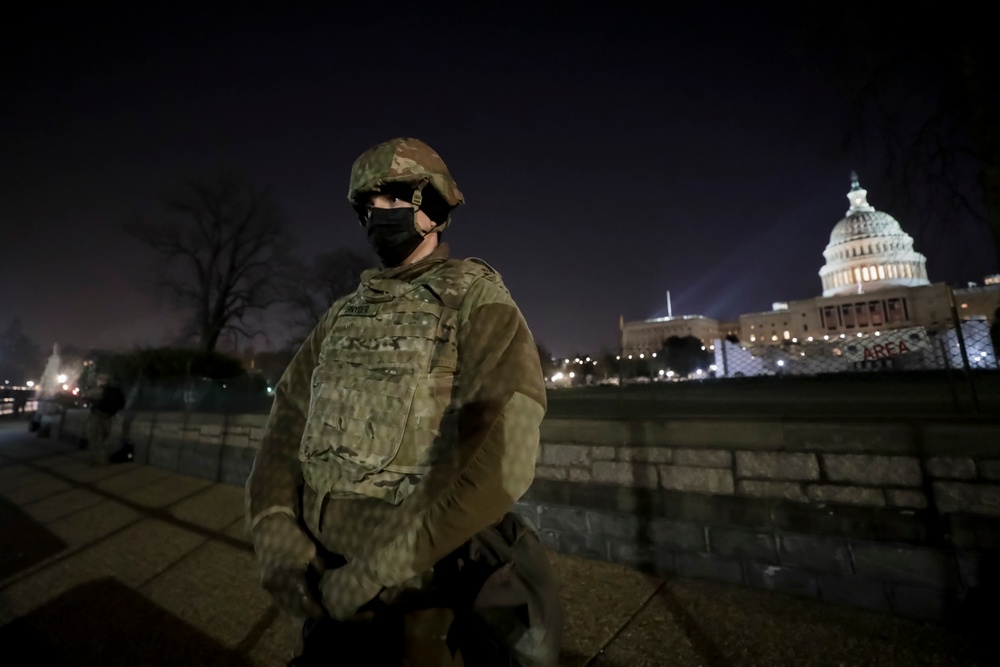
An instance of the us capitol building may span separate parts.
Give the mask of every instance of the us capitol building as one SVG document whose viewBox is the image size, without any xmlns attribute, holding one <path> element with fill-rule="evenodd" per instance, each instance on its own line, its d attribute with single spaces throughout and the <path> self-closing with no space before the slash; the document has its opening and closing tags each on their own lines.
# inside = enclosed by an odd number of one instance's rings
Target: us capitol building
<svg viewBox="0 0 1000 667">
<path fill-rule="evenodd" d="M 832 230 L 830 241 L 823 254 L 826 262 L 819 272 L 823 290 L 822 296 L 804 300 L 775 303 L 771 312 L 741 314 L 737 322 L 722 322 L 698 315 L 677 316 L 624 323 L 622 327 L 622 354 L 645 355 L 660 350 L 668 337 L 695 336 L 718 357 L 724 353 L 761 359 L 776 358 L 776 348 L 795 348 L 793 358 L 797 361 L 829 352 L 823 349 L 838 341 L 892 336 L 894 332 L 905 332 L 912 337 L 921 335 L 926 347 L 927 333 L 947 332 L 954 339 L 951 294 L 964 332 L 971 326 L 975 339 L 986 341 L 970 352 L 976 365 L 996 367 L 996 358 L 987 332 L 1000 304 L 1000 275 L 987 276 L 983 285 L 952 289 L 946 284 L 929 282 L 924 255 L 914 250 L 913 240 L 893 217 L 872 207 L 854 173 L 848 195 L 849 209 Z M 720 364 L 718 375 L 725 374 Z"/>
</svg>

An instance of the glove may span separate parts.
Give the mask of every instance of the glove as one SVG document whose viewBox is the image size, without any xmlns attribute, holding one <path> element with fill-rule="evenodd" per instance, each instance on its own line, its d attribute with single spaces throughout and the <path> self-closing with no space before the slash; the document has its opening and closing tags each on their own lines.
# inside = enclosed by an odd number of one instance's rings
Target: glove
<svg viewBox="0 0 1000 667">
<path fill-rule="evenodd" d="M 332 618 L 336 620 L 345 620 L 354 616 L 359 609 L 378 596 L 383 587 L 364 561 L 354 560 L 339 568 L 327 571 L 322 577 L 320 583 L 323 605 Z"/>
<path fill-rule="evenodd" d="M 310 566 L 316 564 L 317 554 L 315 543 L 292 517 L 285 514 L 275 514 L 265 517 L 253 530 L 253 542 L 260 570 L 262 587 L 269 592 L 279 608 L 297 617 L 321 617 L 324 613 L 315 596 Z"/>
</svg>

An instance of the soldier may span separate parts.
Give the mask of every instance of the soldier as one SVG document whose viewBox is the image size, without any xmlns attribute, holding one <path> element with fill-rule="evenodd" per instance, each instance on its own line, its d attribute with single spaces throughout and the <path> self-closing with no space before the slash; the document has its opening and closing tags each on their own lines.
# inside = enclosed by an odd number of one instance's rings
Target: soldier
<svg viewBox="0 0 1000 667">
<path fill-rule="evenodd" d="M 114 417 L 125 405 L 125 397 L 117 382 L 110 375 L 102 374 L 97 377 L 96 398 L 92 404 L 85 429 L 90 451 L 90 464 L 95 465 L 104 465 L 109 463 L 109 454 L 107 450 L 107 442 L 109 438 Z"/>
<path fill-rule="evenodd" d="M 546 395 L 537 351 L 528 327 L 497 272 L 481 261 L 452 259 L 440 236 L 463 197 L 439 155 L 420 140 L 399 138 L 368 149 L 353 163 L 348 198 L 384 267 L 366 271 L 356 292 L 335 302 L 283 373 L 247 487 L 247 516 L 264 586 L 282 609 L 306 619 L 296 665 L 329 664 L 332 658 L 359 660 L 342 664 L 453 665 L 555 665 L 562 631 L 562 609 L 551 570 L 534 528 L 508 511 L 532 482 Z"/>
</svg>

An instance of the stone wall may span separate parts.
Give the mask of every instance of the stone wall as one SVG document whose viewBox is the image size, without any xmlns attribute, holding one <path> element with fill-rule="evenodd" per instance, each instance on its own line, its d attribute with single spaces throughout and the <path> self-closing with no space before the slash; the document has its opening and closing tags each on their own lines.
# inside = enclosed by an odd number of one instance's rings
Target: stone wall
<svg viewBox="0 0 1000 667">
<path fill-rule="evenodd" d="M 225 415 L 173 412 L 142 412 L 118 416 L 114 419 L 111 437 L 113 443 L 128 442 L 134 446 L 134 459 L 137 463 L 159 467 L 187 475 L 210 479 L 234 485 L 243 485 L 249 475 L 258 444 L 263 434 L 267 414 Z M 62 437 L 73 439 L 83 436 L 87 412 L 82 410 L 68 410 L 62 420 L 60 427 Z"/>
<path fill-rule="evenodd" d="M 516 510 L 539 527 L 544 541 L 557 550 L 616 562 L 658 573 L 712 579 L 924 618 L 944 618 L 960 607 L 972 591 L 1000 580 L 1000 424 L 875 422 L 863 423 L 796 422 L 718 419 L 634 421 L 547 420 L 534 484 Z"/>
<path fill-rule="evenodd" d="M 560 551 L 621 563 L 652 572 L 711 579 L 923 618 L 945 618 L 976 591 L 1000 583 L 1000 423 L 887 421 L 851 422 L 730 419 L 589 420 L 547 419 L 544 424 L 535 481 L 515 510 L 538 527 L 545 543 Z M 133 442 L 137 462 L 235 484 L 246 481 L 266 415 L 231 416 L 171 413 L 140 413 L 116 421 L 115 437 Z M 80 433 L 84 414 L 69 412 L 62 423 L 66 434 Z"/>
</svg>

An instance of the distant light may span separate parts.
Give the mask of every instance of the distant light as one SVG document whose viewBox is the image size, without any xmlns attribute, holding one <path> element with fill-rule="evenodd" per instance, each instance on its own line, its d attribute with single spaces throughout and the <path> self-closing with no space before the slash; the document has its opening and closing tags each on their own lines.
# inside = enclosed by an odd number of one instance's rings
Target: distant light
<svg viewBox="0 0 1000 667">
<path fill-rule="evenodd" d="M 666 376 L 669 377 L 673 377 L 674 373 L 671 369 L 666 372 Z"/>
<path fill-rule="evenodd" d="M 772 341 L 776 341 L 778 340 L 778 336 L 776 335 L 772 335 Z"/>
<path fill-rule="evenodd" d="M 267 387 L 267 393 L 271 393 L 273 390 L 271 386 Z"/>
<path fill-rule="evenodd" d="M 616 355 L 616 360 L 620 360 L 621 358 L 621 356 L 620 355 Z"/>
<path fill-rule="evenodd" d="M 644 358 L 644 354 L 642 353 L 640 353 L 639 356 L 640 359 L 643 359 Z"/>
<path fill-rule="evenodd" d="M 828 335 L 824 335 L 823 339 L 825 340 L 829 340 L 829 336 Z"/>
<path fill-rule="evenodd" d="M 581 363 L 580 358 L 575 358 L 574 361 L 576 363 Z"/>
<path fill-rule="evenodd" d="M 840 337 L 841 339 L 846 338 L 846 334 L 840 334 Z"/>
<path fill-rule="evenodd" d="M 709 367 L 711 371 L 716 371 L 717 369 L 717 365 L 713 364 Z"/>
<path fill-rule="evenodd" d="M 30 388 L 34 387 L 35 383 L 33 382 L 35 381 L 29 380 L 26 382 L 26 386 L 29 388 Z"/>
<path fill-rule="evenodd" d="M 701 375 L 702 374 L 702 370 L 701 369 L 697 369 L 696 372 L 697 375 Z"/>
<path fill-rule="evenodd" d="M 981 357 L 985 357 L 984 358 L 988 356 L 987 352 L 983 351 L 982 353 L 981 351 Z"/>
<path fill-rule="evenodd" d="M 596 366 L 598 362 L 595 360 L 591 363 Z"/>
<path fill-rule="evenodd" d="M 962 305 L 961 303 L 961 308 L 966 309 L 964 308 L 968 308 L 968 304 L 967 303 L 963 303 Z"/>
<path fill-rule="evenodd" d="M 779 367 L 783 367 L 785 363 L 784 360 L 779 360 L 778 359 L 777 364 Z"/>
<path fill-rule="evenodd" d="M 659 369 L 659 375 L 662 376 L 665 374 L 665 371 L 661 369 L 660 371 Z"/>
<path fill-rule="evenodd" d="M 5 380 L 5 385 L 9 385 L 10 384 L 9 380 Z"/>
<path fill-rule="evenodd" d="M 628 354 L 628 358 L 630 361 L 633 357 L 634 356 L 630 354 L 629 356 Z"/>
<path fill-rule="evenodd" d="M 798 341 L 798 339 L 796 338 L 792 338 L 792 342 L 795 343 L 799 342 Z"/>
<path fill-rule="evenodd" d="M 591 360 L 590 356 L 586 357 L 585 361 L 590 362 Z"/>
<path fill-rule="evenodd" d="M 68 384 L 63 384 L 62 387 L 63 390 L 67 390 L 69 389 Z"/>
<path fill-rule="evenodd" d="M 565 359 L 564 362 L 566 364 L 568 364 L 569 363 L 569 359 Z"/>
<path fill-rule="evenodd" d="M 653 352 L 651 356 L 656 359 L 657 353 Z"/>
<path fill-rule="evenodd" d="M 811 336 L 807 338 L 808 343 L 809 342 L 813 342 L 814 338 Z"/>
<path fill-rule="evenodd" d="M 879 331 L 875 331 L 877 332 L 874 332 L 875 337 L 876 336 L 880 336 L 880 332 Z"/>
<path fill-rule="evenodd" d="M 558 372 L 552 376 L 552 381 L 557 381 L 561 380 L 564 376 L 562 372 Z"/>
<path fill-rule="evenodd" d="M 706 348 L 703 344 L 701 347 L 702 352 L 703 351 L 707 350 L 706 349 Z"/>
<path fill-rule="evenodd" d="M 714 344 L 710 346 L 710 350 L 715 350 L 715 348 Z"/>
<path fill-rule="evenodd" d="M 863 333 L 862 332 L 858 332 L 857 335 L 858 338 L 863 337 Z"/>
<path fill-rule="evenodd" d="M 63 374 L 61 374 L 56 377 L 58 383 L 64 383 L 68 380 L 67 375 Z"/>
<path fill-rule="evenodd" d="M 806 353 L 805 352 L 801 352 L 800 355 L 801 356 L 803 356 L 804 357 Z"/>
<path fill-rule="evenodd" d="M 78 395 L 80 390 L 78 389 L 80 388 L 74 388 L 72 392 L 73 395 Z"/>
<path fill-rule="evenodd" d="M 575 377 L 575 373 L 574 372 L 570 372 L 569 374 L 569 378 L 572 379 Z"/>
</svg>

